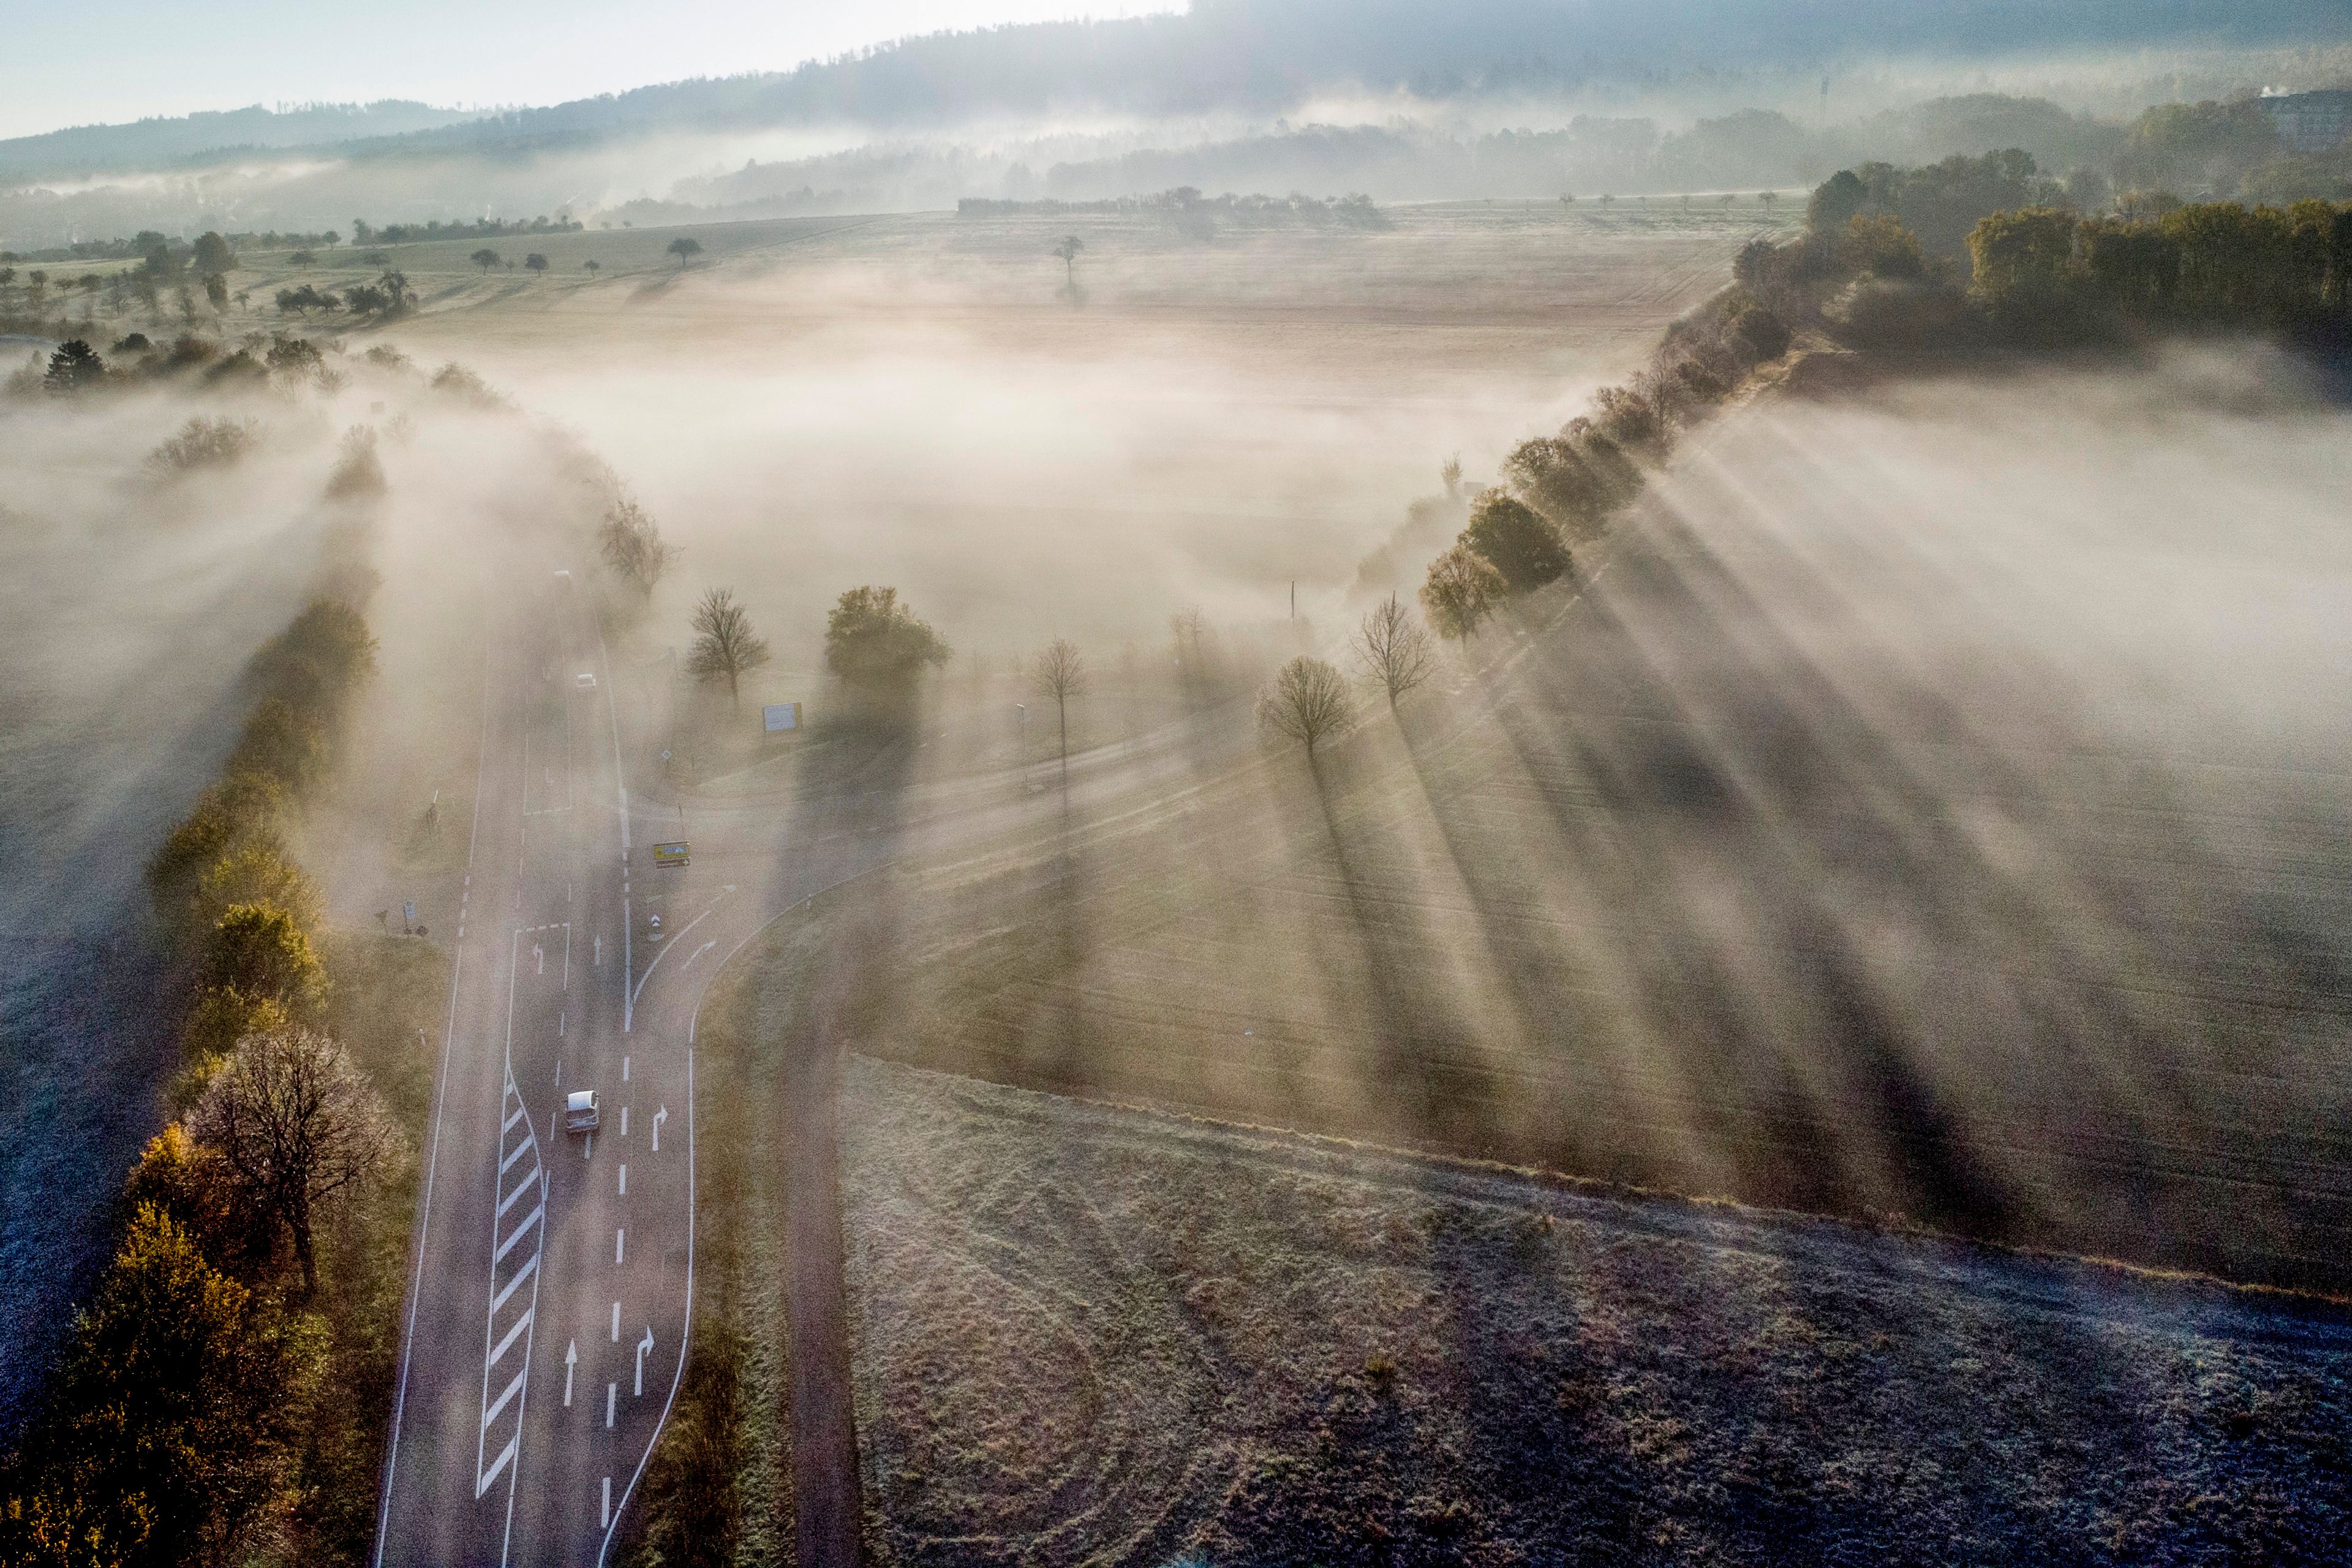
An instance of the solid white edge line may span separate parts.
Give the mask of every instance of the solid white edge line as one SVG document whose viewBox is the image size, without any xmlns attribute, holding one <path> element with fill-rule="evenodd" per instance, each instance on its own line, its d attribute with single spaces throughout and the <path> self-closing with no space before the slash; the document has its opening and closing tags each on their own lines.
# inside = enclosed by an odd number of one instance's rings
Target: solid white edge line
<svg viewBox="0 0 2352 1568">
<path fill-rule="evenodd" d="M 646 1448 L 624 1489 L 619 1504 L 612 1510 L 596 1561 L 596 1568 L 604 1568 L 615 1533 L 670 1416 L 690 1352 L 694 1302 L 695 1243 L 697 1215 L 695 1051 L 700 1007 L 709 990 L 737 954 L 775 923 L 814 899 L 881 868 L 870 867 L 840 879 L 782 909 L 741 938 L 708 976 L 690 1016 L 687 1053 L 688 1089 L 685 1120 L 688 1134 L 688 1226 L 685 1305 L 678 1358 L 671 1387 Z"/>
<path fill-rule="evenodd" d="M 708 918 L 729 895 L 723 891 L 719 897 L 682 931 L 678 931 L 655 958 L 643 976 L 638 978 L 631 993 L 632 999 L 642 991 L 646 983 L 663 960 L 680 944 L 703 920 Z"/>
<path fill-rule="evenodd" d="M 414 1246 L 409 1298 L 392 1425 L 380 1493 L 373 1568 L 383 1568 L 394 1478 L 404 1420 L 405 1393 L 409 1381 L 441 1132 L 446 1116 L 449 1069 L 454 1046 L 455 1017 L 463 971 L 462 921 L 459 940 L 453 955 L 453 971 L 427 1170 Z M 482 722 L 478 740 L 477 778 L 464 885 L 467 889 L 478 838 L 479 817 L 489 729 L 491 684 L 486 584 L 485 589 Z"/>
</svg>

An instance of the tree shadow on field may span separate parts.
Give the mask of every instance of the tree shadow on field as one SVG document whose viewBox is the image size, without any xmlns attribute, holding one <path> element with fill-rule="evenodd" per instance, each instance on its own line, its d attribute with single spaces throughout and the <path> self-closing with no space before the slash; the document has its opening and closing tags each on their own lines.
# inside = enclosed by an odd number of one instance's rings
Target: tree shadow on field
<svg viewBox="0 0 2352 1568">
<path fill-rule="evenodd" d="M 786 1221 L 785 1254 L 794 1533 L 800 1563 L 854 1568 L 860 1560 L 863 1497 L 855 1427 L 838 1169 L 837 1113 L 844 1058 L 858 1043 L 887 1032 L 898 1000 L 904 916 L 888 869 L 907 834 L 907 795 L 915 773 L 916 724 L 895 716 L 870 725 L 836 730 L 834 745 L 814 752 L 782 841 L 793 855 L 835 834 L 850 835 L 867 870 L 839 884 L 812 975 L 772 975 L 770 985 L 805 985 L 806 1006 L 776 1009 L 792 1033 L 779 1054 Z"/>
<path fill-rule="evenodd" d="M 1580 906 L 1599 933 L 1588 950 L 1538 967 L 1538 996 L 1583 970 L 1622 998 L 1580 1038 L 1556 1027 L 1547 1052 L 1581 1055 L 1610 1081 L 1543 1158 L 1584 1170 L 1850 1214 L 1899 1213 L 1993 1239 L 2107 1253 L 2273 1283 L 2342 1288 L 2346 1215 L 2323 1194 L 2346 1161 L 2308 1132 L 2330 1097 L 2285 1064 L 2343 1060 L 2341 960 L 2238 854 L 2213 856 L 2182 773 L 2105 743 L 2072 674 L 2009 646 L 1949 653 L 1923 669 L 1908 637 L 1874 648 L 1851 606 L 1874 578 L 1828 584 L 1789 547 L 1744 538 L 1734 560 L 1657 500 L 1573 631 L 1533 648 L 1494 697 L 1496 746 L 1433 770 L 1430 789 L 1483 915 L 1509 929 L 1534 883 L 1559 907 Z M 1501 801 L 1535 804 L 1549 831 L 1507 837 L 1494 818 Z"/>
</svg>

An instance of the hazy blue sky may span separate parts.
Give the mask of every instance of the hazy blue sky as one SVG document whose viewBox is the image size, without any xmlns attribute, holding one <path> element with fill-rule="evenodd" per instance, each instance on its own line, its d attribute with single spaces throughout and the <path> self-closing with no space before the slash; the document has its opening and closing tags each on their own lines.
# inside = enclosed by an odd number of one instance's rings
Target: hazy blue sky
<svg viewBox="0 0 2352 1568">
<path fill-rule="evenodd" d="M 408 0 L 375 6 L 320 5 L 314 0 L 88 0 L 66 5 L 44 0 L 0 0 L 0 137 L 83 124 L 289 101 L 413 99 L 436 103 L 545 103 L 680 78 L 776 68 L 912 33 L 1079 16 L 1117 16 L 1184 8 L 1178 0 Z"/>
</svg>

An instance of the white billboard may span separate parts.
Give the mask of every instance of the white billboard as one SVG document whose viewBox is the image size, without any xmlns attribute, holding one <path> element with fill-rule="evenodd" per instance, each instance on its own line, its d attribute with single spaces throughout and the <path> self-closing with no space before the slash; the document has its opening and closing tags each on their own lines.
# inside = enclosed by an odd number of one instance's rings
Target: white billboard
<svg viewBox="0 0 2352 1568">
<path fill-rule="evenodd" d="M 766 705 L 763 710 L 765 731 L 772 732 L 795 730 L 798 726 L 798 702 L 787 702 Z"/>
</svg>

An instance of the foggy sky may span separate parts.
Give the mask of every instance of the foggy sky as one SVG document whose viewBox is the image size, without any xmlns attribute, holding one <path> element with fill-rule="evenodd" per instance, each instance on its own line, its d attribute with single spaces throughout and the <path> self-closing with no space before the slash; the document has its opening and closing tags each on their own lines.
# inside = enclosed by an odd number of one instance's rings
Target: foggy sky
<svg viewBox="0 0 2352 1568">
<path fill-rule="evenodd" d="M 684 0 L 655 9 L 631 0 L 515 0 L 491 8 L 448 0 L 415 0 L 388 22 L 380 10 L 306 6 L 290 0 L 234 0 L 221 6 L 192 7 L 164 0 L 97 0 L 79 8 L 9 7 L 9 48 L 0 52 L 0 137 L 33 134 L 68 126 L 287 102 L 414 99 L 444 105 L 545 104 L 671 79 L 782 68 L 910 35 L 1077 16 L 1115 17 L 1179 8 L 1162 0 L 880 0 L 854 7 L 758 5 L 754 0 Z"/>
</svg>

